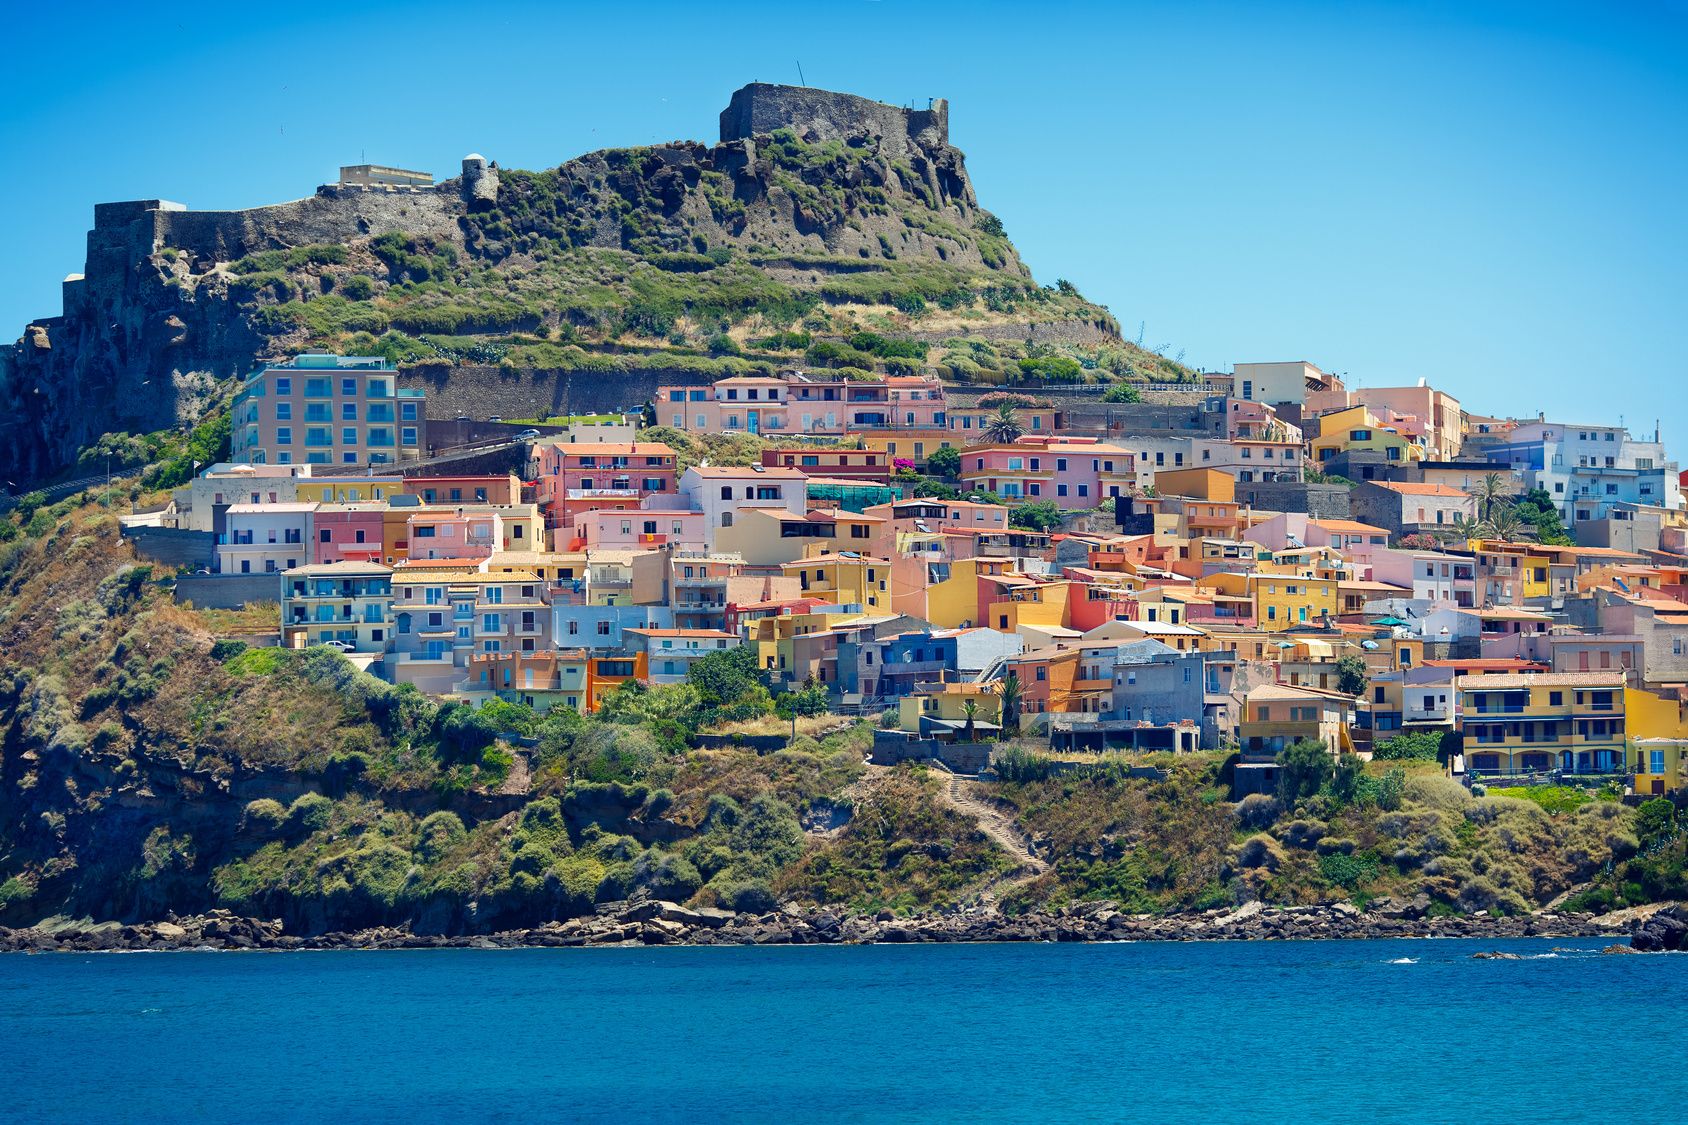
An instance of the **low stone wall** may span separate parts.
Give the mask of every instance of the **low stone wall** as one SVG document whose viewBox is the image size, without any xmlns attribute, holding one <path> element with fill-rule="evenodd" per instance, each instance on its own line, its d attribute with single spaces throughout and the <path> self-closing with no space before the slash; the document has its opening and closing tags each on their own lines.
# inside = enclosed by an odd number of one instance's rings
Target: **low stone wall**
<svg viewBox="0 0 1688 1125">
<path fill-rule="evenodd" d="M 229 575 L 187 575 L 177 579 L 174 590 L 174 600 L 179 604 L 190 603 L 197 608 L 239 609 L 251 604 L 279 601 L 281 589 L 280 574 L 233 574 Z"/>
<path fill-rule="evenodd" d="M 988 766 L 995 745 L 990 743 L 945 743 L 932 739 L 918 738 L 899 731 L 876 730 L 870 757 L 875 765 L 892 765 L 903 761 L 930 760 L 939 761 L 956 773 L 975 774 Z"/>
</svg>

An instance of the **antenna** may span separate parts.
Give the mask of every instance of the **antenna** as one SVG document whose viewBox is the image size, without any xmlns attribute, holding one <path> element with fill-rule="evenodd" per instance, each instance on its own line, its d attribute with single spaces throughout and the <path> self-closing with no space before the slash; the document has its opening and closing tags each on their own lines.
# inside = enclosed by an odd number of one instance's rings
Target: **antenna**
<svg viewBox="0 0 1688 1125">
<path fill-rule="evenodd" d="M 800 60 L 797 60 L 797 67 L 799 71 L 800 83 L 801 86 L 806 86 L 806 79 L 803 74 Z"/>
</svg>

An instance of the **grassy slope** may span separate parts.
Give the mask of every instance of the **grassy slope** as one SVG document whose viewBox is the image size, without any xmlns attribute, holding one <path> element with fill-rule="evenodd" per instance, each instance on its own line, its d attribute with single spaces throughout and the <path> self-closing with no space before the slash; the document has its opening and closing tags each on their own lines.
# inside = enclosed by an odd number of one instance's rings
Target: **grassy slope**
<svg viewBox="0 0 1688 1125">
<path fill-rule="evenodd" d="M 931 910 L 962 903 L 1012 861 L 971 822 L 936 798 L 933 781 L 917 766 L 864 775 L 865 723 L 774 755 L 685 749 L 684 732 L 699 724 L 697 692 L 688 685 L 634 694 L 601 719 L 515 717 L 539 738 L 529 792 L 498 796 L 513 761 L 508 749 L 476 737 L 472 716 L 359 674 L 334 653 L 218 648 L 218 630 L 251 628 L 249 620 L 172 605 L 161 574 L 136 565 L 105 509 L 77 497 L 0 528 L 0 694 L 0 924 L 20 924 L 57 911 L 128 918 L 225 905 L 315 930 L 400 921 L 449 930 L 536 923 L 634 892 L 758 909 L 783 899 L 865 909 Z M 1011 909 L 1107 897 L 1144 912 L 1225 905 L 1256 897 L 1277 903 L 1429 893 L 1444 910 L 1526 910 L 1586 882 L 1585 903 L 1603 905 L 1683 893 L 1683 838 L 1638 846 L 1635 812 L 1608 801 L 1478 799 L 1437 776 L 1408 777 L 1398 808 L 1315 797 L 1293 810 L 1240 808 L 1227 801 L 1218 754 L 1163 760 L 1167 781 L 1133 780 L 1110 768 L 997 786 L 1053 868 L 1016 892 Z"/>
</svg>

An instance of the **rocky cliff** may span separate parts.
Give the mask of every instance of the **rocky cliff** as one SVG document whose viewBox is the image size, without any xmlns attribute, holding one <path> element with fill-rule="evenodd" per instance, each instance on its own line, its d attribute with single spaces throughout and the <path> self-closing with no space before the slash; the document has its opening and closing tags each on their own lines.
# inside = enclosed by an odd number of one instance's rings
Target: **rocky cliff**
<svg viewBox="0 0 1688 1125">
<path fill-rule="evenodd" d="M 773 333 L 774 345 L 752 360 L 779 361 L 781 330 L 807 324 L 819 336 L 860 326 L 826 316 L 826 309 L 878 310 L 904 327 L 930 310 L 970 311 L 985 325 L 1076 319 L 1095 340 L 1112 339 L 1112 319 L 1070 291 L 1039 290 L 994 218 L 979 208 L 961 153 L 948 143 L 948 105 L 914 111 L 818 90 L 752 85 L 733 94 L 715 146 L 689 142 L 591 153 L 541 173 L 504 170 L 476 155 L 464 160 L 462 175 L 426 189 L 326 185 L 302 200 L 244 211 L 196 212 L 160 199 L 98 205 L 83 272 L 65 281 L 63 315 L 33 322 L 0 358 L 0 474 L 18 481 L 50 475 L 103 433 L 153 431 L 189 421 L 253 363 L 313 347 L 378 349 L 400 361 L 490 359 L 518 368 L 621 367 L 668 354 L 679 361 L 734 363 L 753 332 Z"/>
</svg>

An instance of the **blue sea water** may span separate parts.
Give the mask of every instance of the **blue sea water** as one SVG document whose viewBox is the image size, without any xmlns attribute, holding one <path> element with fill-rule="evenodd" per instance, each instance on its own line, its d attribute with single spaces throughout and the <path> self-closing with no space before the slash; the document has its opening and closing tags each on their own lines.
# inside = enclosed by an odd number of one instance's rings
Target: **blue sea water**
<svg viewBox="0 0 1688 1125">
<path fill-rule="evenodd" d="M 1296 1123 L 1679 1121 L 1688 1115 L 1688 956 L 1600 956 L 1598 942 L 1375 941 L 1347 942 L 616 949 L 0 956 L 0 1119 L 20 1121 L 751 1121 L 1095 1121 Z M 1472 960 L 1483 948 L 1519 952 L 1524 960 Z"/>
</svg>

